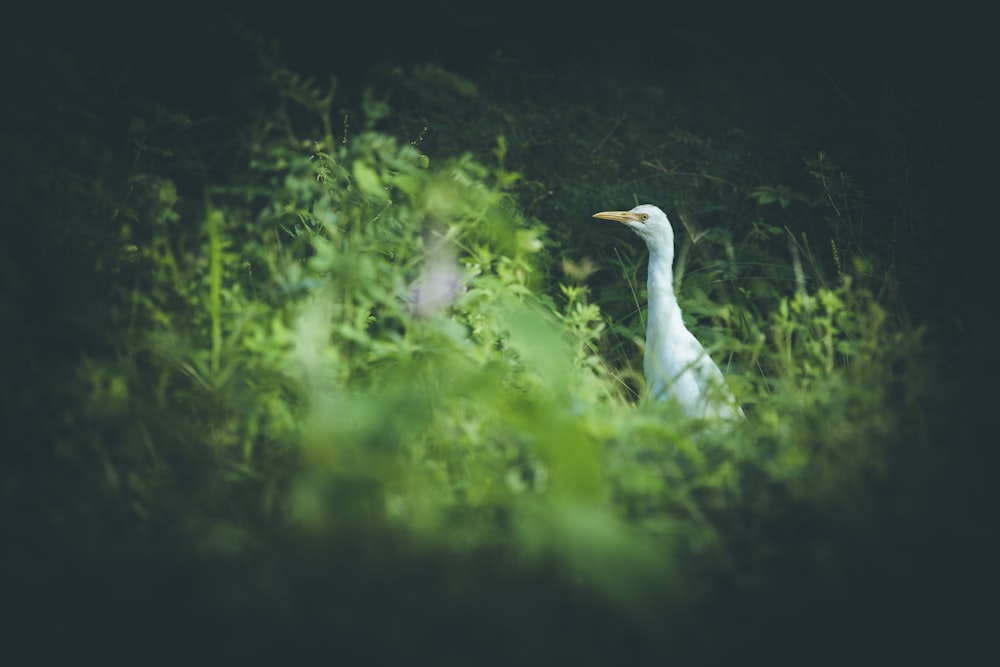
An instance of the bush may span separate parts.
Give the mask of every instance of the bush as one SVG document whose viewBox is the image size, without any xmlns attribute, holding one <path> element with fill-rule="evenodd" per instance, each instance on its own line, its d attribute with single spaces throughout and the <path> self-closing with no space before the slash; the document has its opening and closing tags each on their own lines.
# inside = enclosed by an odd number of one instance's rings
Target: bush
<svg viewBox="0 0 1000 667">
<path fill-rule="evenodd" d="M 673 650 L 724 656 L 752 638 L 719 648 L 695 632 L 699 618 L 717 618 L 716 601 L 733 595 L 744 610 L 794 563 L 822 601 L 854 575 L 838 547 L 863 538 L 903 446 L 919 450 L 927 436 L 908 419 L 925 400 L 920 332 L 892 310 L 893 272 L 859 232 L 865 202 L 858 186 L 822 152 L 797 173 L 748 165 L 747 133 L 673 130 L 662 147 L 639 146 L 651 119 L 629 119 L 608 129 L 602 117 L 581 116 L 561 126 L 534 107 L 522 111 L 435 67 L 387 78 L 410 96 L 410 116 L 368 89 L 359 116 L 336 117 L 329 91 L 264 59 L 261 102 L 248 119 L 203 140 L 199 122 L 154 105 L 138 105 L 114 122 L 130 148 L 117 151 L 92 132 L 54 163 L 52 212 L 40 212 L 39 243 L 56 244 L 61 215 L 88 243 L 62 248 L 90 286 L 76 305 L 89 314 L 71 325 L 92 335 L 21 398 L 5 389 L 5 410 L 27 415 L 11 435 L 46 445 L 20 448 L 11 459 L 49 492 L 33 515 L 60 542 L 98 545 L 79 557 L 87 565 L 111 548 L 215 572 L 231 565 L 250 578 L 260 615 L 282 594 L 265 582 L 291 563 L 339 590 L 334 573 L 365 561 L 364 582 L 389 570 L 431 572 L 432 587 L 459 586 L 483 576 L 522 585 L 539 577 L 554 609 L 569 590 L 598 616 L 623 612 L 649 655 L 664 650 L 651 618 L 674 617 L 680 630 L 662 642 Z M 640 192 L 669 192 L 682 234 L 676 271 L 690 325 L 725 368 L 749 419 L 730 430 L 686 419 L 672 406 L 642 401 L 641 354 L 644 256 L 633 240 L 611 251 L 600 223 L 568 224 L 581 212 L 628 204 Z M 589 185 L 579 187 L 558 169 L 570 156 Z M 308 599 L 309 579 L 291 573 L 286 584 Z M 429 554 L 457 564 L 455 574 L 425 565 Z M 794 604 L 783 598 L 764 607 L 792 618 Z M 427 121 L 441 154 L 423 154 Z M 375 604 L 389 604 L 400 591 L 377 587 Z M 210 588 L 225 598 L 239 588 L 227 580 Z M 455 104 L 488 120 L 464 124 Z M 11 290 L 13 303 L 31 304 L 27 291 Z M 546 152 L 542 136 L 561 144 L 556 157 Z M 496 623 L 508 619 L 508 608 L 497 602 Z M 798 186 L 764 186 L 787 177 Z M 448 604 L 469 604 L 456 592 Z"/>
</svg>

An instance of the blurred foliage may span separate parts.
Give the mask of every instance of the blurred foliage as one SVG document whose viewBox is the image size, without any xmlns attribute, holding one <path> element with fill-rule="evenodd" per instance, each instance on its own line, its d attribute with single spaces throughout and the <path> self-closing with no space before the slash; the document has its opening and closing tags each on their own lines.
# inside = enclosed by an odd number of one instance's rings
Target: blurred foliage
<svg viewBox="0 0 1000 667">
<path fill-rule="evenodd" d="M 491 79 L 475 83 L 432 65 L 383 72 L 349 110 L 335 108 L 337 85 L 292 73 L 260 38 L 245 34 L 260 60 L 253 107 L 225 120 L 194 118 L 145 101 L 116 106 L 98 123 L 95 110 L 117 91 L 68 85 L 84 75 L 62 60 L 29 84 L 36 97 L 75 115 L 57 124 L 40 159 L 24 139 L 4 138 L 6 155 L 40 167 L 20 172 L 14 211 L 31 214 L 5 249 L 2 342 L 10 369 L 0 399 L 11 444 L 3 480 L 8 515 L 27 531 L 91 545 L 162 539 L 210 572 L 224 558 L 285 562 L 277 550 L 310 553 L 311 544 L 374 563 L 365 577 L 386 569 L 431 571 L 435 586 L 462 586 L 481 570 L 423 570 L 427 552 L 464 560 L 501 581 L 516 571 L 566 585 L 588 608 L 630 611 L 641 643 L 659 635 L 656 618 L 677 618 L 670 649 L 713 646 L 694 626 L 719 614 L 713 603 L 739 594 L 760 595 L 794 563 L 814 574 L 812 593 L 833 598 L 854 564 L 837 545 L 868 535 L 900 460 L 929 456 L 925 337 L 908 315 L 891 231 L 874 221 L 861 185 L 825 151 L 781 149 L 756 127 L 708 118 L 656 85 L 595 79 L 578 89 L 550 75 L 515 76 L 498 67 Z M 678 230 L 677 282 L 689 324 L 727 373 L 749 419 L 730 431 L 686 419 L 672 406 L 641 400 L 645 253 L 638 240 L 589 218 L 591 212 L 648 201 L 666 208 Z M 709 652 L 734 656 L 759 624 L 751 622 L 738 642 Z M 40 252 L 44 269 L 18 258 L 14 249 Z M 762 605 L 771 611 L 793 603 L 780 595 Z M 258 582 L 252 590 L 267 600 L 280 596 Z M 12 107 L 8 126 L 30 120 Z"/>
</svg>

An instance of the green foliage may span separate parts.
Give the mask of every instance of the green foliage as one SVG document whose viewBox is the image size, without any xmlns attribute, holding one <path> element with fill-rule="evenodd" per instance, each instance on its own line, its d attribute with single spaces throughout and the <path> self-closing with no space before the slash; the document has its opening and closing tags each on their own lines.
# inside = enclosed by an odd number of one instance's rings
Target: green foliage
<svg viewBox="0 0 1000 667">
<path fill-rule="evenodd" d="M 762 241 L 782 239 L 761 219 L 738 248 L 729 232 L 700 230 L 692 212 L 678 215 L 689 234 L 679 247 L 677 271 L 688 314 L 720 328 L 694 327 L 716 354 L 728 354 L 733 383 L 752 416 L 739 434 L 706 433 L 667 407 L 630 407 L 629 398 L 640 391 L 641 318 L 610 322 L 585 284 L 550 282 L 546 228 L 518 213 L 523 177 L 509 168 L 512 144 L 501 134 L 481 161 L 468 153 L 436 163 L 414 146 L 373 128 L 389 113 L 368 89 L 362 132 L 334 139 L 330 100 L 310 82 L 278 69 L 269 75 L 281 104 L 249 127 L 243 153 L 247 168 L 229 183 L 207 184 L 205 207 L 183 206 L 171 180 L 136 171 L 124 236 L 137 247 L 130 265 L 136 282 L 119 293 L 134 322 L 116 373 L 92 359 L 82 377 L 90 386 L 106 388 L 93 401 L 96 424 L 105 424 L 109 404 L 121 439 L 99 449 L 110 485 L 147 520 L 191 522 L 197 540 L 217 545 L 220 533 L 237 548 L 274 521 L 333 533 L 392 525 L 454 546 L 515 541 L 531 552 L 563 554 L 574 568 L 577 549 L 608 549 L 620 557 L 681 536 L 697 550 L 718 549 L 725 539 L 709 517 L 757 497 L 753 471 L 808 496 L 861 468 L 876 475 L 885 464 L 880 442 L 894 426 L 890 415 L 867 415 L 884 401 L 880 387 L 895 369 L 894 332 L 879 304 L 845 277 L 837 288 L 811 287 L 824 281 L 817 267 L 807 280 L 765 253 Z M 678 202 L 721 195 L 733 185 L 701 160 L 714 144 L 688 131 L 669 136 L 671 164 L 654 157 L 649 166 L 674 184 Z M 850 189 L 831 190 L 822 155 L 811 167 L 837 224 L 850 233 Z M 749 191 L 758 205 L 806 203 L 806 195 L 758 187 Z M 750 281 L 738 257 L 754 245 L 773 268 Z M 816 414 L 833 407 L 848 429 L 815 439 Z M 436 74 L 444 93 L 475 100 L 476 91 Z M 618 572 L 588 573 L 602 586 L 640 569 L 623 561 Z M 629 251 L 627 282 L 640 285 L 644 255 Z M 418 301 L 444 275 L 446 297 L 427 308 Z M 564 522 L 605 526 L 591 537 L 556 528 Z M 177 477 L 182 469 L 198 469 L 199 487 Z M 646 297 L 641 290 L 620 300 L 640 308 Z M 634 523 L 652 528 L 645 536 L 628 527 Z"/>
<path fill-rule="evenodd" d="M 237 129 L 222 167 L 203 157 L 191 119 L 155 107 L 136 109 L 126 130 L 135 147 L 128 159 L 106 152 L 102 180 L 89 190 L 106 242 L 91 268 L 106 287 L 101 325 L 113 334 L 71 360 L 73 405 L 63 413 L 68 429 L 55 438 L 54 458 L 90 472 L 78 491 L 137 531 L 180 535 L 197 554 L 240 555 L 263 550 L 274 533 L 347 541 L 357 535 L 407 535 L 416 544 L 463 554 L 494 548 L 532 563 L 552 563 L 568 582 L 640 612 L 664 594 L 694 604 L 717 579 L 767 577 L 771 555 L 788 548 L 781 522 L 821 522 L 865 504 L 890 467 L 909 413 L 924 399 L 919 368 L 920 332 L 906 328 L 893 297 L 894 269 L 865 237 L 863 193 L 823 152 L 792 171 L 750 161 L 756 137 L 733 128 L 697 127 L 680 109 L 666 111 L 672 127 L 648 144 L 657 116 L 570 104 L 565 116 L 545 111 L 553 97 L 514 106 L 438 67 L 390 74 L 386 86 L 408 103 L 396 105 L 374 85 L 363 92 L 360 118 L 334 112 L 335 82 L 326 87 L 282 69 L 270 56 L 261 58 L 267 90 L 249 122 Z M 668 207 L 678 229 L 677 282 L 688 323 L 726 372 L 749 418 L 729 431 L 687 419 L 672 406 L 644 403 L 641 368 L 645 256 L 636 240 L 588 218 L 591 212 L 648 200 Z M 625 99 L 662 103 L 663 90 L 639 85 Z"/>
</svg>

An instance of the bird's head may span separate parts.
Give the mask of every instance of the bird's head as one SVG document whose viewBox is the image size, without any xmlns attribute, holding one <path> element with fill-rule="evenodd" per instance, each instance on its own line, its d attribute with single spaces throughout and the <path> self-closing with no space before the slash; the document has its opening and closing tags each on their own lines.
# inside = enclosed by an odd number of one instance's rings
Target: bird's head
<svg viewBox="0 0 1000 667">
<path fill-rule="evenodd" d="M 648 204 L 642 204 L 628 211 L 609 211 L 596 213 L 592 217 L 619 222 L 626 225 L 645 241 L 650 251 L 668 253 L 672 256 L 674 240 L 672 227 L 665 213 L 656 206 Z"/>
</svg>

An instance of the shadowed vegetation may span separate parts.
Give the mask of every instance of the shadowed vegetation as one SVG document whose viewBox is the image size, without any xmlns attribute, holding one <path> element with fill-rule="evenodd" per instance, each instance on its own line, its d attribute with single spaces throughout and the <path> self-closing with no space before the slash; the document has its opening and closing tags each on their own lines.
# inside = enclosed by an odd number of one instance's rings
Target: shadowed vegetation
<svg viewBox="0 0 1000 667">
<path fill-rule="evenodd" d="M 10 228 L 2 250 L 3 478 L 6 571 L 24 574 L 8 587 L 7 626 L 47 645 L 40 659 L 57 663 L 83 649 L 116 659 L 171 663 L 193 650 L 223 663 L 281 661 L 297 652 L 366 661 L 422 652 L 452 663 L 666 661 L 708 664 L 746 655 L 799 664 L 832 663 L 868 647 L 873 659 L 889 656 L 894 642 L 929 629 L 958 644 L 977 632 L 953 613 L 977 609 L 978 599 L 951 602 L 953 579 L 940 569 L 918 597 L 913 582 L 946 547 L 927 526 L 948 512 L 929 491 L 947 471 L 938 442 L 951 394 L 939 393 L 941 324 L 929 318 L 922 298 L 932 224 L 913 203 L 901 128 L 913 110 L 887 92 L 869 120 L 852 120 L 865 139 L 848 143 L 841 112 L 817 110 L 817 96 L 835 103 L 844 94 L 821 76 L 790 88 L 777 65 L 738 83 L 690 74 L 665 83 L 607 72 L 529 71 L 498 61 L 477 81 L 429 63 L 374 71 L 356 93 L 291 70 L 264 38 L 240 26 L 225 33 L 253 65 L 232 81 L 232 105 L 198 112 L 122 91 L 120 80 L 81 69 L 58 49 L 13 76 L 26 95 L 4 110 L 4 154 L 21 168 L 7 184 Z M 731 432 L 686 419 L 673 405 L 646 403 L 642 375 L 646 252 L 631 233 L 589 215 L 654 202 L 675 220 L 677 293 L 688 324 L 726 374 L 749 418 Z"/>
</svg>

